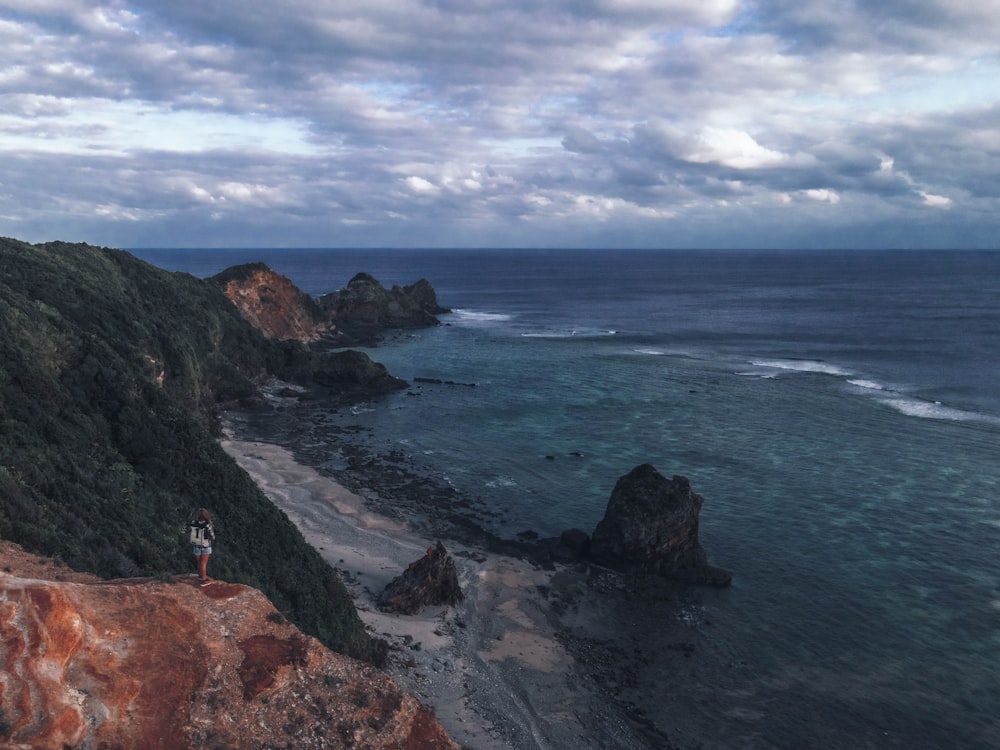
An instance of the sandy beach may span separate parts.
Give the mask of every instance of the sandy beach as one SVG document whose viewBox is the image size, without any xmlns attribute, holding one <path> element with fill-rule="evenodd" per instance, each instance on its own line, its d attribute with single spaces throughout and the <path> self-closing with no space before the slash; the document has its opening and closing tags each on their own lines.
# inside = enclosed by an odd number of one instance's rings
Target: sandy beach
<svg viewBox="0 0 1000 750">
<path fill-rule="evenodd" d="M 369 512 L 363 498 L 301 463 L 285 448 L 267 443 L 224 440 L 222 446 L 301 530 L 304 536 L 342 576 L 369 631 L 391 644 L 387 672 L 406 689 L 432 708 L 449 733 L 461 746 L 485 750 L 548 748 L 630 748 L 669 747 L 664 737 L 644 737 L 616 700 L 623 664 L 610 666 L 605 662 L 616 655 L 600 647 L 614 638 L 615 618 L 607 616 L 613 604 L 596 597 L 585 568 L 559 566 L 549 571 L 527 561 L 470 548 L 453 541 L 443 540 L 455 560 L 465 600 L 459 606 L 429 608 L 414 616 L 381 613 L 374 601 L 385 586 L 437 541 L 419 536 L 403 523 Z M 581 662 L 579 654 L 593 655 Z"/>
</svg>

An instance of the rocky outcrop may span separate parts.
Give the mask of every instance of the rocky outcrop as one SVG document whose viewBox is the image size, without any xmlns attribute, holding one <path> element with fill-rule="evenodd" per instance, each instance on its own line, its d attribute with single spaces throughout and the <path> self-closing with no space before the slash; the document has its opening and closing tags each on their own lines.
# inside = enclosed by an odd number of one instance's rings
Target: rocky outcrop
<svg viewBox="0 0 1000 750">
<path fill-rule="evenodd" d="M 0 746 L 12 748 L 104 747 L 176 750 L 188 748 L 391 748 L 395 750 L 457 748 L 429 710 L 375 668 L 334 653 L 290 624 L 257 589 L 220 581 L 198 588 L 194 578 L 103 580 L 40 560 L 10 543 L 0 542 L 0 706 Z"/>
<path fill-rule="evenodd" d="M 326 311 L 336 328 L 337 336 L 352 344 L 370 344 L 375 342 L 383 331 L 390 329 L 404 329 L 434 326 L 440 323 L 436 316 L 450 311 L 438 305 L 434 289 L 427 280 L 422 279 L 412 285 L 401 287 L 396 285 L 387 290 L 373 277 L 366 273 L 357 273 L 345 288 L 318 298 L 319 305 Z"/>
<path fill-rule="evenodd" d="M 436 545 L 429 548 L 423 557 L 409 565 L 402 575 L 392 580 L 386 587 L 378 599 L 378 607 L 385 611 L 403 614 L 415 614 L 425 606 L 440 605 L 455 605 L 462 601 L 464 597 L 459 584 L 454 561 L 439 540 Z"/>
<path fill-rule="evenodd" d="M 692 491 L 689 480 L 681 475 L 668 480 L 649 464 L 642 464 L 618 480 L 609 500 L 604 518 L 599 522 L 591 538 L 590 555 L 595 561 L 620 569 L 648 571 L 689 583 L 724 586 L 731 582 L 731 573 L 708 565 L 707 556 L 698 538 L 699 514 L 704 498 Z"/>
<path fill-rule="evenodd" d="M 435 291 L 426 278 L 404 287 L 396 285 L 387 290 L 373 277 L 366 273 L 357 273 L 344 289 L 324 295 L 316 299 L 298 289 L 289 279 L 277 273 L 261 262 L 230 267 L 210 279 L 223 288 L 227 297 L 235 304 L 245 319 L 270 338 L 287 340 L 292 339 L 308 343 L 323 340 L 339 346 L 373 345 L 385 330 L 429 327 L 441 324 L 436 316 L 450 311 L 438 304 Z"/>
<path fill-rule="evenodd" d="M 288 278 L 277 273 L 261 262 L 231 267 L 213 277 L 212 281 L 222 286 L 226 295 L 240 311 L 244 318 L 269 338 L 282 339 L 294 339 L 307 342 L 316 340 L 332 332 L 333 326 L 326 314 L 312 297 L 298 289 Z"/>
</svg>

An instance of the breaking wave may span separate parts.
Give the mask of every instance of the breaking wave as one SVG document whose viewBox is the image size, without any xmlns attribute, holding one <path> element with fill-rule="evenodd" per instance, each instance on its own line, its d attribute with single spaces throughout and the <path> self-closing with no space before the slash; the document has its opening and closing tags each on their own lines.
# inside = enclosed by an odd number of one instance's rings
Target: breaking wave
<svg viewBox="0 0 1000 750">
<path fill-rule="evenodd" d="M 486 325 L 507 322 L 513 318 L 510 314 L 488 312 L 465 309 L 453 309 L 452 314 L 454 317 L 449 321 L 458 324 L 477 325 Z"/>
<path fill-rule="evenodd" d="M 878 403 L 891 408 L 907 416 L 918 418 L 962 422 L 977 422 L 991 424 L 1000 424 L 1000 417 L 947 405 L 941 402 L 924 399 L 909 395 L 902 389 L 859 374 L 848 368 L 819 360 L 800 359 L 756 359 L 748 361 L 756 370 L 736 372 L 737 375 L 773 379 L 798 373 L 828 375 L 856 388 L 861 395 L 868 396 Z"/>
</svg>

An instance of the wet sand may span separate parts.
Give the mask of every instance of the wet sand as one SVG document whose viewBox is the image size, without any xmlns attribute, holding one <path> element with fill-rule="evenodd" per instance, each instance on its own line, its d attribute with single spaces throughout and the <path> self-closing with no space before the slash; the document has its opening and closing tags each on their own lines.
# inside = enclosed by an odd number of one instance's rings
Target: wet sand
<svg viewBox="0 0 1000 750">
<path fill-rule="evenodd" d="M 267 443 L 226 440 L 221 444 L 301 530 L 304 536 L 342 576 L 369 631 L 391 644 L 387 672 L 406 689 L 432 708 L 449 733 L 461 746 L 481 750 L 552 748 L 669 748 L 669 741 L 639 714 L 628 718 L 628 708 L 620 699 L 643 658 L 639 642 L 630 651 L 620 647 L 618 623 L 623 616 L 618 596 L 602 596 L 600 576 L 585 566 L 558 566 L 549 570 L 527 561 L 443 540 L 455 561 L 465 600 L 459 606 L 429 608 L 414 616 L 381 613 L 374 600 L 387 584 L 436 541 L 421 536 L 402 522 L 369 511 L 363 498 L 310 467 L 297 462 L 289 450 Z M 680 625 L 662 622 L 655 626 L 665 634 Z"/>
</svg>

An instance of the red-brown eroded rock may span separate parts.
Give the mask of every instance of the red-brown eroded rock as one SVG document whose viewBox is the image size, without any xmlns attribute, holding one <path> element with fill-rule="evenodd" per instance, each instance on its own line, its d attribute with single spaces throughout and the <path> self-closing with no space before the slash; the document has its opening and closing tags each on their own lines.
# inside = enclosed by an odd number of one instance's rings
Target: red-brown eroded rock
<svg viewBox="0 0 1000 750">
<path fill-rule="evenodd" d="M 194 578 L 178 577 L 170 581 L 143 579 L 104 581 L 38 560 L 11 543 L 0 542 L 0 705 L 0 748 L 135 748 L 173 750 L 188 748 L 314 748 L 457 749 L 430 711 L 375 668 L 334 653 L 286 621 L 259 590 L 221 581 L 199 588 Z"/>
<path fill-rule="evenodd" d="M 237 307 L 245 319 L 270 338 L 310 341 L 318 339 L 325 333 L 332 331 L 333 327 L 315 301 L 296 287 L 288 278 L 275 272 L 263 264 L 249 264 L 228 269 L 215 278 L 224 284 L 225 294 Z"/>
</svg>

